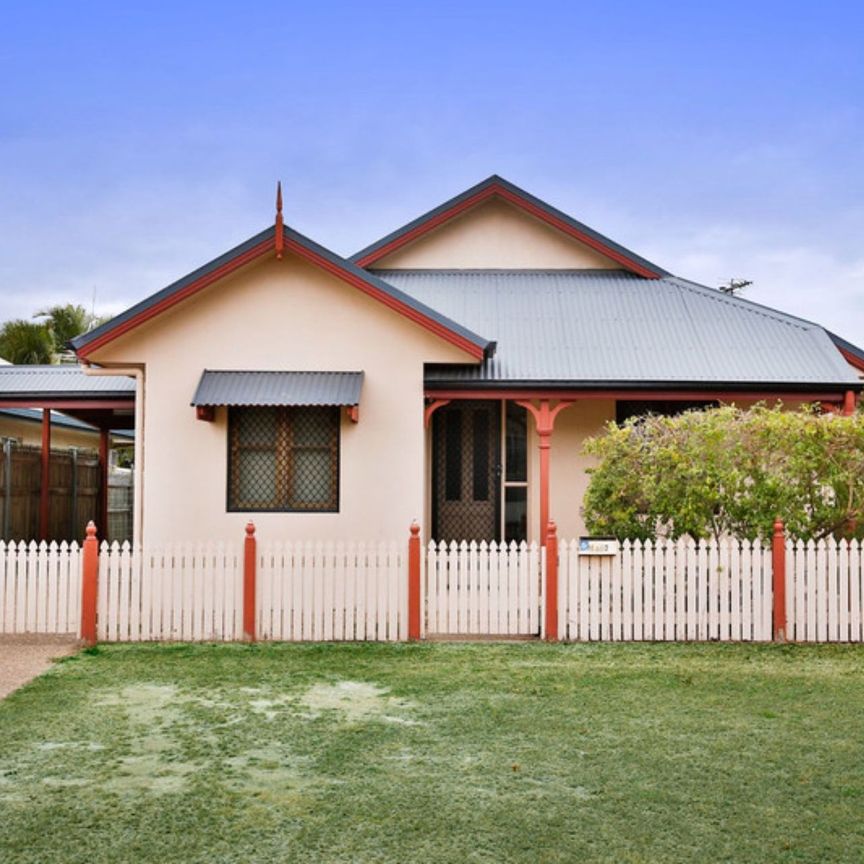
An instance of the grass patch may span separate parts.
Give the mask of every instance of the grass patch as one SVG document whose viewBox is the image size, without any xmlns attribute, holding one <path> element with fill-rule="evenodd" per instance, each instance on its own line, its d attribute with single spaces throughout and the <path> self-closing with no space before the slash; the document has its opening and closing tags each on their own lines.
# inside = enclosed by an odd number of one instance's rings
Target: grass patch
<svg viewBox="0 0 864 864">
<path fill-rule="evenodd" d="M 4 864 L 130 862 L 665 862 L 847 862 L 861 859 L 864 833 L 864 650 L 847 646 L 635 645 L 405 645 L 103 646 L 68 659 L 0 704 L 0 860 Z"/>
</svg>

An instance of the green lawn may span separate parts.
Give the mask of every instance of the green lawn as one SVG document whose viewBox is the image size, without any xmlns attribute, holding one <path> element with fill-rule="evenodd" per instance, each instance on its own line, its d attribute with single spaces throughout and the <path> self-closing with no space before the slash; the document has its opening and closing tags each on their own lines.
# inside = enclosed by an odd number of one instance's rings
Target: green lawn
<svg viewBox="0 0 864 864">
<path fill-rule="evenodd" d="M 0 704 L 0 862 L 87 862 L 417 862 L 843 862 L 864 861 L 864 649 L 853 647 L 631 645 L 324 645 L 103 647 L 70 659 Z"/>
</svg>

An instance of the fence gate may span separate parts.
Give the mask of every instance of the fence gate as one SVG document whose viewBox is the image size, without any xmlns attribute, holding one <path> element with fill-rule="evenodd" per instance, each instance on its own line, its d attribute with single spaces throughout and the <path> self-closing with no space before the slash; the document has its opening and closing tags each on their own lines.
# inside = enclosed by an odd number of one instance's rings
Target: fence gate
<svg viewBox="0 0 864 864">
<path fill-rule="evenodd" d="M 541 635 L 541 597 L 545 552 L 535 544 L 475 543 L 439 543 L 431 542 L 426 549 L 425 586 L 425 635 L 430 638 L 451 636 L 468 637 L 535 637 Z"/>
</svg>

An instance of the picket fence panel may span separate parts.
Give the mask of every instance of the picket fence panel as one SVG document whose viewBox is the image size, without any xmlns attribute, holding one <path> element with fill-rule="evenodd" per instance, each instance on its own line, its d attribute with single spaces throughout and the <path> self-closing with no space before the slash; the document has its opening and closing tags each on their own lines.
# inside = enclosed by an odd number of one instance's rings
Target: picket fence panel
<svg viewBox="0 0 864 864">
<path fill-rule="evenodd" d="M 786 541 L 786 562 L 788 639 L 800 642 L 864 642 L 864 617 L 862 613 L 862 599 L 864 595 L 864 542 L 827 539 L 816 541 Z"/>
<path fill-rule="evenodd" d="M 578 540 L 559 541 L 559 588 L 558 621 L 559 638 L 569 641 L 765 641 L 772 639 L 771 547 L 746 541 L 698 542 L 687 539 L 673 540 L 621 542 L 615 555 L 580 555 Z"/>
<path fill-rule="evenodd" d="M 15 542 L 0 542 L 0 634 L 7 635 L 42 634 L 78 634 L 80 629 L 81 562 L 81 549 L 77 543 Z"/>
<path fill-rule="evenodd" d="M 729 539 L 720 543 L 662 540 L 620 543 L 615 556 L 579 555 L 578 541 L 559 540 L 558 638 L 571 641 L 766 641 L 772 639 L 772 545 Z M 394 641 L 407 639 L 407 543 L 258 542 L 256 628 L 258 639 L 309 641 Z M 175 543 L 156 548 L 104 543 L 100 544 L 96 634 L 103 641 L 181 640 L 186 641 L 234 641 L 243 639 L 243 554 L 241 546 L 221 543 Z M 421 556 L 422 635 L 453 637 L 525 637 L 543 635 L 546 552 L 535 544 L 429 543 Z M 864 642 L 864 543 L 827 538 L 816 542 L 786 541 L 787 639 L 800 642 Z M 0 543 L 0 635 L 80 633 L 82 549 L 77 543 Z"/>
<path fill-rule="evenodd" d="M 431 541 L 426 548 L 425 588 L 426 608 L 424 632 L 430 636 L 521 636 L 540 635 L 542 623 L 541 606 L 542 564 L 545 560 L 545 552 L 534 543 L 448 543 Z"/>
<path fill-rule="evenodd" d="M 407 553 L 406 544 L 389 543 L 301 542 L 269 542 L 259 545 L 256 625 L 259 638 L 290 641 L 398 641 L 407 639 Z"/>
<path fill-rule="evenodd" d="M 198 543 L 170 544 L 157 548 L 132 548 L 128 542 L 110 544 L 102 542 L 99 552 L 99 574 L 97 608 L 97 635 L 100 641 L 233 641 L 242 639 L 242 559 L 232 544 Z"/>
</svg>

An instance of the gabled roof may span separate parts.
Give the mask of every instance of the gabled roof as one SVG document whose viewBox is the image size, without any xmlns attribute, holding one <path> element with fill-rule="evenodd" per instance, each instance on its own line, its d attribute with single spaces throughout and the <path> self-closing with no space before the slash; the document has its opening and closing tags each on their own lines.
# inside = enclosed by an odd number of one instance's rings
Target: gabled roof
<svg viewBox="0 0 864 864">
<path fill-rule="evenodd" d="M 293 253 L 357 288 L 476 358 L 481 359 L 494 353 L 495 344 L 388 284 L 349 261 L 286 226 L 282 228 L 285 251 Z M 247 264 L 273 252 L 276 247 L 274 227 L 270 227 L 241 244 L 130 308 L 102 325 L 74 339 L 70 343 L 79 357 L 85 358 L 97 349 Z"/>
<path fill-rule="evenodd" d="M 483 202 L 493 198 L 501 199 L 559 230 L 616 262 L 626 270 L 646 278 L 658 278 L 669 275 L 666 271 L 547 203 L 497 175 L 493 175 L 417 218 L 351 256 L 351 260 L 362 267 L 370 267 L 384 257 Z"/>
<path fill-rule="evenodd" d="M 378 270 L 378 276 L 499 340 L 496 355 L 479 365 L 426 365 L 426 386 L 489 389 L 518 386 L 590 388 L 619 387 L 623 389 L 659 385 L 682 388 L 688 385 L 721 389 L 735 384 L 746 390 L 767 384 L 779 390 L 857 389 L 861 384 L 823 327 L 671 275 L 651 281 L 619 270 Z"/>
</svg>

